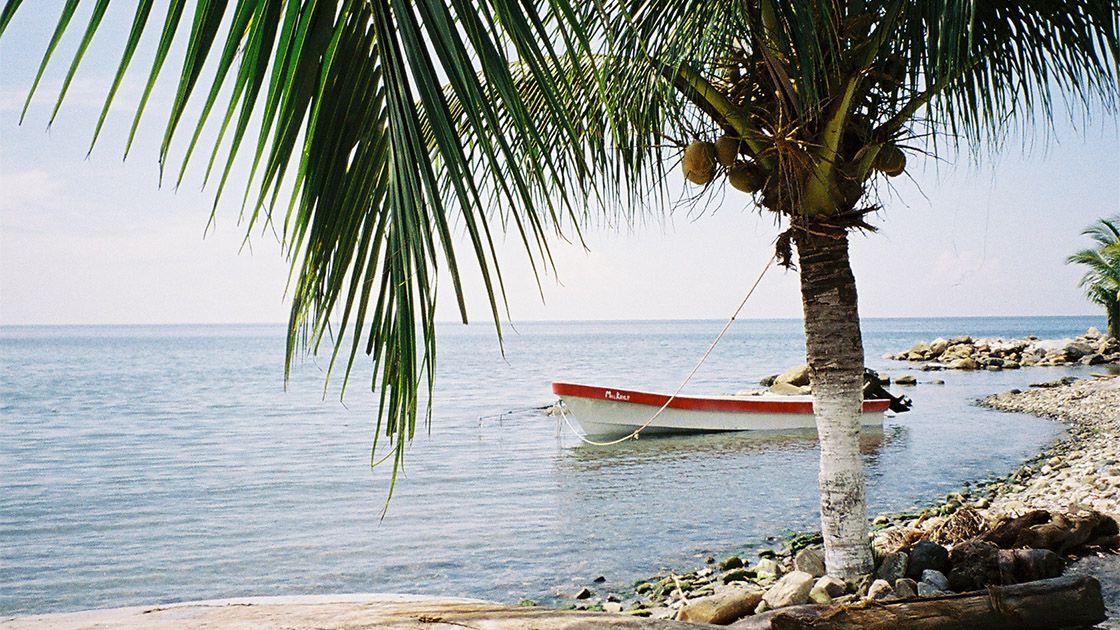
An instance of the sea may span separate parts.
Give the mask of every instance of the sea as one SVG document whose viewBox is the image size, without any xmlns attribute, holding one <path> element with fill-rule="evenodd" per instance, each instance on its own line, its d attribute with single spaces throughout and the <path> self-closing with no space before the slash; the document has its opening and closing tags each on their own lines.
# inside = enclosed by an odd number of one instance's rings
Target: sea
<svg viewBox="0 0 1120 630">
<path fill-rule="evenodd" d="M 285 387 L 283 325 L 0 327 L 0 613 L 4 616 L 230 597 L 364 592 L 409 593 L 552 603 L 588 584 L 604 595 L 664 569 L 690 570 L 709 557 L 777 548 L 790 531 L 816 529 L 817 445 L 812 431 L 779 437 L 744 433 L 649 437 L 608 447 L 584 445 L 556 418 L 539 409 L 556 401 L 549 384 L 557 380 L 659 391 L 674 391 L 722 328 L 722 321 L 525 322 L 505 327 L 501 348 L 491 325 L 441 325 L 431 423 L 418 428 L 390 500 L 391 462 L 372 466 L 387 453 L 384 440 L 371 452 L 377 431 L 368 360 L 358 360 L 344 399 L 336 375 L 325 385 L 326 358 L 300 360 Z M 924 373 L 881 356 L 942 335 L 1070 337 L 1105 323 L 1101 317 L 864 319 L 863 328 L 868 365 L 896 376 L 911 371 L 923 381 L 942 379 L 945 383 L 893 388 L 913 398 L 914 411 L 889 418 L 862 440 L 871 513 L 912 509 L 984 478 L 1006 474 L 1064 432 L 1056 421 L 979 409 L 974 401 L 990 393 L 1089 372 L 1090 368 L 1032 368 L 1015 371 Z M 803 362 L 804 344 L 800 320 L 738 320 L 685 392 L 728 393 L 757 386 L 759 379 Z"/>
</svg>

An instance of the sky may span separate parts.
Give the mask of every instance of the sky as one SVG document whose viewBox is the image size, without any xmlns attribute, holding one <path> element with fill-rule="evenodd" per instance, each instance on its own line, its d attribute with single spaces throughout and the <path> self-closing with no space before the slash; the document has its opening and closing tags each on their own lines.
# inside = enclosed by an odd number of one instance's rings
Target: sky
<svg viewBox="0 0 1120 630">
<path fill-rule="evenodd" d="M 159 182 L 157 155 L 174 75 L 161 78 L 128 160 L 121 159 L 128 127 L 154 47 L 154 36 L 142 40 L 131 77 L 125 81 L 98 144 L 87 159 L 87 148 L 132 15 L 126 6 L 112 6 L 53 125 L 47 125 L 63 76 L 83 30 L 75 27 L 62 42 L 22 125 L 19 112 L 62 5 L 59 0 L 38 0 L 20 9 L 0 44 L 0 325 L 53 324 L 282 323 L 287 317 L 288 264 L 275 234 L 256 231 L 246 240 L 246 227 L 238 222 L 238 194 L 224 198 L 208 231 L 214 192 L 203 188 L 200 168 L 190 169 L 181 187 Z M 907 173 L 882 189 L 883 210 L 873 218 L 878 234 L 852 236 L 852 259 L 863 317 L 899 317 L 1098 314 L 1076 285 L 1082 271 L 1063 262 L 1067 255 L 1090 244 L 1079 232 L 1096 219 L 1120 213 L 1120 119 L 1095 107 L 1089 116 L 1059 117 L 1053 129 L 1011 139 L 997 157 L 977 162 L 949 151 L 939 159 L 911 156 Z M 499 252 L 507 287 L 510 321 L 609 319 L 722 319 L 730 315 L 771 255 L 779 227 L 749 204 L 749 197 L 731 189 L 704 208 L 663 208 L 643 224 L 585 231 L 585 245 L 554 240 L 555 272 L 536 282 L 516 239 L 502 243 Z M 801 317 L 797 274 L 776 268 L 767 274 L 742 316 L 750 318 Z M 466 299 L 472 322 L 486 323 L 490 311 L 478 276 L 467 274 Z M 439 319 L 457 319 L 449 282 L 443 283 Z M 674 173 L 670 186 L 678 195 L 686 191 L 683 178 Z"/>
</svg>

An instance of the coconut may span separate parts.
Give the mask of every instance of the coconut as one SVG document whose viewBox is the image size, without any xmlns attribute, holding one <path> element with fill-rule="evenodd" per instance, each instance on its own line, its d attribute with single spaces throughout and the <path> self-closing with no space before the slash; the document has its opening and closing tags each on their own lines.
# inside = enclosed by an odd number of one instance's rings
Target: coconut
<svg viewBox="0 0 1120 630">
<path fill-rule="evenodd" d="M 748 163 L 739 163 L 732 167 L 728 172 L 728 181 L 734 188 L 747 193 L 753 193 L 761 189 L 765 182 L 764 176 L 761 172 L 754 164 Z"/>
<path fill-rule="evenodd" d="M 694 141 L 685 149 L 682 165 L 685 177 L 690 181 L 699 185 L 705 185 L 712 181 L 715 173 L 715 144 L 708 142 Z"/>
<path fill-rule="evenodd" d="M 734 165 L 739 153 L 739 139 L 724 135 L 719 138 L 715 144 L 715 153 L 718 160 L 725 168 L 730 168 Z"/>
<path fill-rule="evenodd" d="M 876 169 L 891 177 L 896 177 L 904 172 L 906 165 L 906 156 L 896 145 L 885 145 L 880 150 L 875 159 L 874 165 Z"/>
</svg>

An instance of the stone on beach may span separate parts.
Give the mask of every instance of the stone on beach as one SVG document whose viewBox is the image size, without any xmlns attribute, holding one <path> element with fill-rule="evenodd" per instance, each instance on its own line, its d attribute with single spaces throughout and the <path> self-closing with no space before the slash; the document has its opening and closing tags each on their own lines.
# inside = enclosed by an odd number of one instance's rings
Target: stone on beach
<svg viewBox="0 0 1120 630">
<path fill-rule="evenodd" d="M 876 572 L 876 576 L 892 585 L 899 579 L 907 575 L 908 557 L 906 553 L 902 552 L 887 553 L 883 558 Z"/>
<path fill-rule="evenodd" d="M 813 587 L 815 581 L 813 576 L 803 571 L 795 570 L 784 576 L 767 591 L 762 598 L 769 608 L 775 608 L 803 604 L 809 600 L 809 594 Z"/>
<path fill-rule="evenodd" d="M 794 559 L 794 569 L 808 573 L 817 579 L 825 574 L 825 560 L 823 550 L 812 547 L 806 547 L 797 553 Z"/>
<path fill-rule="evenodd" d="M 948 567 L 949 551 L 942 546 L 928 540 L 921 540 L 914 546 L 909 555 L 907 568 L 905 572 L 906 577 L 916 580 L 921 580 L 923 572 L 930 569 L 938 571 L 945 571 Z"/>
<path fill-rule="evenodd" d="M 679 620 L 694 623 L 701 623 L 722 625 L 730 623 L 752 613 L 762 599 L 763 595 L 762 589 L 752 586 L 736 586 L 712 595 L 690 601 L 681 608 L 677 616 Z"/>
</svg>

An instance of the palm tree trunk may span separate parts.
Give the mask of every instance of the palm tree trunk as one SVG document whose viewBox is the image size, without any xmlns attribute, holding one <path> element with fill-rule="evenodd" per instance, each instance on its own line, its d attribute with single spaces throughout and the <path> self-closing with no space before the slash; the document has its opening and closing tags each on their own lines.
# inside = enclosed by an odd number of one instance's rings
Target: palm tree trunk
<svg viewBox="0 0 1120 630">
<path fill-rule="evenodd" d="M 819 484 L 821 507 L 821 522 L 828 573 L 840 577 L 851 577 L 872 572 L 873 564 L 868 537 L 868 523 L 863 468 L 859 447 L 864 359 L 858 312 L 855 280 L 849 263 L 847 234 L 841 230 L 825 235 L 802 233 L 796 238 L 799 260 L 808 364 L 811 372 L 815 414 L 820 444 Z"/>
<path fill-rule="evenodd" d="M 1109 336 L 1115 339 L 1120 339 L 1120 298 L 1108 305 L 1108 336 Z"/>
</svg>

